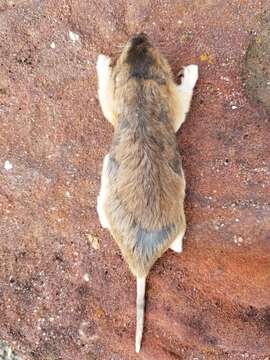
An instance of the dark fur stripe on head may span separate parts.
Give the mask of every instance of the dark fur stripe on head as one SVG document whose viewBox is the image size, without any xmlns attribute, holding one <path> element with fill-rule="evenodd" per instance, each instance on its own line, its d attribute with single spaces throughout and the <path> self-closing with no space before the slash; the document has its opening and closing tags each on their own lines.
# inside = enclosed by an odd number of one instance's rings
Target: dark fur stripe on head
<svg viewBox="0 0 270 360">
<path fill-rule="evenodd" d="M 126 62 L 131 65 L 131 76 L 133 77 L 146 79 L 149 78 L 149 73 L 154 62 L 154 61 L 151 55 L 148 51 L 148 48 L 151 46 L 147 39 L 144 35 L 139 35 L 133 38 L 128 54 Z"/>
</svg>

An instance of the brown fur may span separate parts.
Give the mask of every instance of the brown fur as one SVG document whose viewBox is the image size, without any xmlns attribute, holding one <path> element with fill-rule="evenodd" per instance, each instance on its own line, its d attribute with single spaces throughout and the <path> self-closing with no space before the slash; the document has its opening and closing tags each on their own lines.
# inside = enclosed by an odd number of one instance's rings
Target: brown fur
<svg viewBox="0 0 270 360">
<path fill-rule="evenodd" d="M 110 224 L 110 230 L 131 270 L 135 276 L 146 276 L 154 262 L 165 252 L 181 230 L 186 228 L 183 205 L 185 194 L 185 180 L 177 147 L 175 129 L 180 126 L 176 123 L 178 109 L 176 89 L 168 63 L 156 48 L 152 47 L 146 39 L 140 44 L 133 45 L 131 40 L 128 44 L 112 69 L 113 89 L 113 95 L 110 106 L 112 110 L 112 122 L 115 128 L 114 138 L 110 152 L 110 161 L 113 162 L 114 170 L 109 174 L 110 190 L 106 207 L 106 211 Z M 153 244 L 138 244 L 138 232 L 145 234 L 153 233 Z M 139 47 L 143 54 L 135 54 Z M 137 59 L 138 55 L 139 59 L 139 65 Z"/>
</svg>

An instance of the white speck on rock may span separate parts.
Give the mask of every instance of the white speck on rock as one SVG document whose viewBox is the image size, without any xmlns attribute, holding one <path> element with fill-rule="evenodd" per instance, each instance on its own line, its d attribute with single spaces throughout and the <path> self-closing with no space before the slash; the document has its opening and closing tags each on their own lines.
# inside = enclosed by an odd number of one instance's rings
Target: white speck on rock
<svg viewBox="0 0 270 360">
<path fill-rule="evenodd" d="M 13 166 L 10 162 L 9 160 L 6 160 L 4 164 L 4 166 L 5 170 L 9 171 L 10 170 L 14 167 Z"/>
<path fill-rule="evenodd" d="M 86 282 L 89 282 L 90 278 L 88 273 L 86 273 L 86 275 L 85 273 L 83 277 Z"/>
<path fill-rule="evenodd" d="M 234 110 L 237 109 L 237 106 L 233 105 L 231 108 Z"/>
<path fill-rule="evenodd" d="M 51 48 L 54 49 L 55 49 L 56 46 L 54 42 L 53 41 L 50 45 Z"/>
<path fill-rule="evenodd" d="M 90 234 L 86 234 L 87 237 L 89 242 L 90 242 L 92 246 L 95 250 L 99 250 L 100 246 L 100 241 L 98 237 L 94 235 Z"/>
<path fill-rule="evenodd" d="M 243 244 L 244 239 L 240 236 L 238 236 L 234 235 L 233 241 L 235 241 L 233 242 L 239 246 L 241 245 L 242 242 Z"/>
<path fill-rule="evenodd" d="M 71 31 L 69 31 L 69 38 L 74 42 L 78 41 L 79 39 L 79 35 L 78 34 Z"/>
</svg>

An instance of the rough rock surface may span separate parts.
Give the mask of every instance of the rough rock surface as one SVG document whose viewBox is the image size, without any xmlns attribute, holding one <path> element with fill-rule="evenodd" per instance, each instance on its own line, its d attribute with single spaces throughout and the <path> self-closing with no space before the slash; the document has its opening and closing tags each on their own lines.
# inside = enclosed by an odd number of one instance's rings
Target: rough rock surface
<svg viewBox="0 0 270 360">
<path fill-rule="evenodd" d="M 1 341 L 0 342 L 0 360 L 22 360 L 8 345 Z"/>
<path fill-rule="evenodd" d="M 269 64 L 270 54 L 270 12 L 264 12 L 261 16 L 261 28 L 254 38 L 251 42 L 246 54 L 246 61 L 243 71 L 243 79 L 245 83 L 246 89 L 251 101 L 255 101 L 259 104 L 262 104 L 270 116 L 270 68 Z"/>
<path fill-rule="evenodd" d="M 42 0 L 0 0 L 0 245 L 0 337 L 14 347 L 25 359 L 34 360 L 82 359 L 97 360 L 249 359 L 267 360 L 270 354 L 270 145 L 269 138 L 270 122 L 263 107 L 251 101 L 255 90 L 245 88 L 242 77 L 246 72 L 246 50 L 260 32 L 265 36 L 263 19 L 269 12 L 269 0 L 134 1 Z M 135 300 L 135 283 L 110 236 L 100 228 L 95 207 L 100 178 L 101 159 L 108 151 L 113 129 L 103 118 L 97 102 L 95 64 L 98 53 L 116 54 L 130 35 L 139 30 L 147 31 L 167 56 L 176 75 L 183 64 L 198 63 L 200 68 L 200 77 L 195 93 L 190 115 L 178 135 L 187 181 L 186 209 L 188 224 L 184 251 L 180 256 L 169 251 L 154 265 L 148 282 L 145 333 L 142 350 L 137 357 L 134 353 Z M 261 69 L 269 77 L 269 62 L 262 57 L 264 65 Z M 264 104 L 266 110 L 270 100 L 266 98 Z M 252 65 L 256 67 L 256 55 Z"/>
</svg>

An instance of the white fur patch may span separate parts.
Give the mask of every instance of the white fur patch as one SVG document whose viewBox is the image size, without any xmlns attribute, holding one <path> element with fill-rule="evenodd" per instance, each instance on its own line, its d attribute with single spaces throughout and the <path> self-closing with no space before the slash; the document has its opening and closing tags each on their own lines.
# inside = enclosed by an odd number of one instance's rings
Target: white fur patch
<svg viewBox="0 0 270 360">
<path fill-rule="evenodd" d="M 110 65 L 110 61 L 112 60 L 108 57 L 102 54 L 101 53 L 98 57 L 96 67 L 98 74 L 98 75 L 102 77 L 104 75 L 104 71 L 107 72 Z"/>
<path fill-rule="evenodd" d="M 178 235 L 175 240 L 171 243 L 170 248 L 172 250 L 178 253 L 181 253 L 183 249 L 183 241 L 184 233 L 182 233 Z"/>
<path fill-rule="evenodd" d="M 109 229 L 109 223 L 107 217 L 107 216 L 104 209 L 105 201 L 106 200 L 103 195 L 102 192 L 100 196 L 98 196 L 97 203 L 97 211 L 99 218 L 100 223 L 103 228 L 105 229 Z"/>
<path fill-rule="evenodd" d="M 194 87 L 198 79 L 198 65 L 189 65 L 185 67 L 184 68 L 184 73 L 181 85 L 182 90 L 184 88 L 188 90 L 192 90 Z"/>
<path fill-rule="evenodd" d="M 109 158 L 109 154 L 107 154 L 104 158 L 103 162 L 103 166 L 101 180 L 101 186 L 99 195 L 97 199 L 97 211 L 99 218 L 100 223 L 103 228 L 109 229 L 109 222 L 106 214 L 105 207 L 109 191 L 109 184 L 107 170 Z"/>
</svg>

